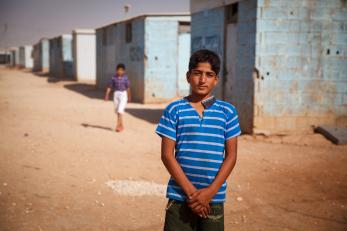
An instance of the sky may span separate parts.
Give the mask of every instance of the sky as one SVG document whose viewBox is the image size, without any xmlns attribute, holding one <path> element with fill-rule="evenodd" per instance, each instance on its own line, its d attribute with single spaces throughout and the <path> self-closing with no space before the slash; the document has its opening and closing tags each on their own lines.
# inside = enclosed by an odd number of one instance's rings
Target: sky
<svg viewBox="0 0 347 231">
<path fill-rule="evenodd" d="M 5 49 L 10 47 L 35 44 L 42 37 L 51 38 L 66 33 L 71 33 L 72 30 L 78 28 L 97 28 L 125 18 L 136 16 L 145 13 L 161 13 L 184 12 L 189 12 L 189 0 L 95 0 L 0 0 L 0 48 Z M 127 3 L 131 5 L 129 12 L 125 14 L 124 7 Z"/>
</svg>

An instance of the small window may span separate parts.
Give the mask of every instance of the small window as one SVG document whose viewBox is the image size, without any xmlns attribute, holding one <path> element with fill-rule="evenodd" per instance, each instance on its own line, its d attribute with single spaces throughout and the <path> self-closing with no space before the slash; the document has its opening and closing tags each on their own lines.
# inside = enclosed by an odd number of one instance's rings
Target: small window
<svg viewBox="0 0 347 231">
<path fill-rule="evenodd" d="M 190 33 L 191 27 L 190 22 L 180 21 L 179 24 L 179 31 L 180 35 L 182 33 Z"/>
<path fill-rule="evenodd" d="M 126 24 L 125 39 L 127 43 L 133 42 L 132 41 L 132 24 L 131 22 Z"/>
<path fill-rule="evenodd" d="M 226 9 L 226 20 L 228 24 L 235 23 L 239 22 L 238 21 L 238 3 L 234 3 L 232 4 L 227 6 Z"/>
</svg>

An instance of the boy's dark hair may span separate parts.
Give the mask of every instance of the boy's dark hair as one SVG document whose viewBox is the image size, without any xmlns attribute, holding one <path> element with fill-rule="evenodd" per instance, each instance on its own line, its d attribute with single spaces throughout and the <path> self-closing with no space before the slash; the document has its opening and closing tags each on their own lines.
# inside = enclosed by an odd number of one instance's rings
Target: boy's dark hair
<svg viewBox="0 0 347 231">
<path fill-rule="evenodd" d="M 200 63 L 208 63 L 211 65 L 211 69 L 218 75 L 220 70 L 220 59 L 218 55 L 214 52 L 206 49 L 202 49 L 193 53 L 190 58 L 189 65 L 189 72 L 190 72 L 199 65 L 197 64 Z"/>
<path fill-rule="evenodd" d="M 120 69 L 120 68 L 125 70 L 125 65 L 123 63 L 119 63 L 116 68 L 116 70 Z"/>
</svg>

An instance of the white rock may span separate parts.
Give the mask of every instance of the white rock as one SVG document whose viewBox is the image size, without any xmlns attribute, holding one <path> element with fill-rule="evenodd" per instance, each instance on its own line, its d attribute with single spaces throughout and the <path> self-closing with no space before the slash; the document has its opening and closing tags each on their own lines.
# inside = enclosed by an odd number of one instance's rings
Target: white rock
<svg viewBox="0 0 347 231">
<path fill-rule="evenodd" d="M 161 196 L 159 197 L 165 196 L 166 190 L 166 185 L 163 185 L 152 182 L 144 181 L 122 180 L 115 180 L 111 181 L 107 181 L 105 184 L 110 187 L 113 191 L 118 193 L 122 195 L 131 196 L 144 196 L 148 195 L 153 196 Z"/>
</svg>

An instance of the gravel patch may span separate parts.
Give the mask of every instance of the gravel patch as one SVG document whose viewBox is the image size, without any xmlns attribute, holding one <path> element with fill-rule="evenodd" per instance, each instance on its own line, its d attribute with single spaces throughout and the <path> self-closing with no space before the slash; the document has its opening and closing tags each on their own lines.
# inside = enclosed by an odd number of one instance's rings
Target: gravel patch
<svg viewBox="0 0 347 231">
<path fill-rule="evenodd" d="M 157 196 L 164 197 L 166 192 L 166 185 L 159 184 L 152 182 L 144 181 L 122 180 L 111 180 L 104 183 L 108 186 L 115 192 L 116 192 L 122 195 L 129 196 Z"/>
</svg>

